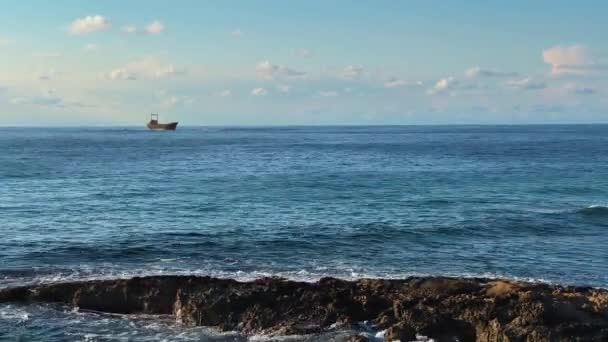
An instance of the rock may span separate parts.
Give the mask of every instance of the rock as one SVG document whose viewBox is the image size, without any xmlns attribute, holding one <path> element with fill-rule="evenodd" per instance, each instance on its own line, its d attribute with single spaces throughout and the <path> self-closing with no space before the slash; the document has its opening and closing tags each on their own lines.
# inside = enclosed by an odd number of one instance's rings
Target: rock
<svg viewBox="0 0 608 342">
<path fill-rule="evenodd" d="M 500 280 L 435 277 L 415 277 L 402 280 L 365 279 L 354 281 L 326 278 L 314 283 L 297 282 L 274 278 L 265 278 L 250 282 L 204 277 L 174 276 L 157 276 L 140 278 L 78 282 L 0 289 L 0 302 L 59 302 L 89 310 L 126 314 L 169 314 L 185 324 L 213 326 L 221 330 L 239 330 L 245 334 L 317 334 L 331 328 L 348 330 L 357 326 L 357 322 L 370 321 L 379 329 L 386 329 L 385 338 L 406 341 L 417 333 L 439 341 L 608 341 L 608 290 L 580 287 L 565 287 Z M 367 337 L 359 335 L 349 337 L 358 341 Z"/>
<path fill-rule="evenodd" d="M 346 341 L 349 342 L 366 342 L 370 341 L 367 337 L 360 335 L 351 335 L 353 336 L 349 336 Z"/>
<path fill-rule="evenodd" d="M 394 341 L 398 340 L 402 342 L 416 341 L 416 330 L 408 324 L 404 323 L 400 323 L 390 327 L 385 333 L 384 338 L 385 341 Z"/>
<path fill-rule="evenodd" d="M 497 280 L 498 281 L 493 281 L 489 283 L 485 290 L 486 295 L 490 296 L 499 297 L 504 297 L 509 295 L 515 292 L 520 289 L 520 285 L 514 282 L 509 281 Z"/>
</svg>

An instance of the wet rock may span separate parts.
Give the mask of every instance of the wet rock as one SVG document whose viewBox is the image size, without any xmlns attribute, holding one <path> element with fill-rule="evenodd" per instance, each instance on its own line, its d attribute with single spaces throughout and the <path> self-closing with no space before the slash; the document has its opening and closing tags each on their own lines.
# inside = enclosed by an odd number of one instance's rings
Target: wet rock
<svg viewBox="0 0 608 342">
<path fill-rule="evenodd" d="M 434 277 L 416 277 L 403 280 L 370 280 L 346 281 L 326 277 L 315 283 L 294 282 L 276 278 L 266 278 L 248 282 L 206 277 L 159 276 L 127 279 L 79 282 L 0 289 L 0 302 L 58 302 L 89 310 L 127 314 L 171 314 L 184 324 L 213 326 L 223 330 L 239 330 L 245 334 L 317 334 L 329 329 L 357 329 L 357 322 L 369 321 L 379 329 L 386 329 L 385 338 L 406 341 L 418 334 L 442 341 L 608 341 L 608 291 L 582 287 L 564 287 L 499 280 Z M 368 337 L 357 335 L 348 338 L 360 340 Z"/>
<path fill-rule="evenodd" d="M 384 341 L 396 341 L 398 340 L 403 342 L 407 341 L 407 342 L 416 340 L 416 331 L 413 327 L 406 323 L 399 323 L 387 329 L 384 335 Z"/>
<path fill-rule="evenodd" d="M 346 340 L 348 342 L 368 342 L 371 340 L 365 336 L 361 335 L 351 335 L 353 336 L 349 336 Z"/>
</svg>

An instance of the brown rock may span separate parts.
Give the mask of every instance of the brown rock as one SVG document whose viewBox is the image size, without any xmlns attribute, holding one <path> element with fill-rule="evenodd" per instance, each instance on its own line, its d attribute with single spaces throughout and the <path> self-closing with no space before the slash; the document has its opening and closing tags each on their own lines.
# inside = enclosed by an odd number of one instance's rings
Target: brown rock
<svg viewBox="0 0 608 342">
<path fill-rule="evenodd" d="M 361 335 L 352 335 L 351 337 L 350 335 L 346 341 L 349 342 L 367 342 L 370 340 L 366 337 Z"/>
<path fill-rule="evenodd" d="M 385 338 L 407 340 L 417 333 L 433 338 L 437 341 L 580 341 L 608 341 L 608 291 L 581 287 L 564 287 L 499 280 L 434 277 L 421 277 L 402 280 L 369 280 L 347 281 L 325 277 L 316 283 L 293 282 L 275 278 L 266 278 L 244 283 L 231 280 L 206 277 L 160 276 L 128 279 L 78 282 L 4 289 L 0 290 L 0 302 L 58 302 L 86 309 L 114 313 L 171 314 L 186 324 L 215 326 L 222 330 L 239 330 L 246 334 L 318 334 L 336 322 L 341 329 L 348 329 L 363 321 L 373 322 L 380 329 L 388 328 Z"/>
<path fill-rule="evenodd" d="M 390 327 L 385 333 L 384 338 L 385 341 L 394 341 L 398 340 L 402 342 L 407 342 L 416 340 L 416 330 L 412 327 L 406 323 L 400 323 Z"/>
</svg>

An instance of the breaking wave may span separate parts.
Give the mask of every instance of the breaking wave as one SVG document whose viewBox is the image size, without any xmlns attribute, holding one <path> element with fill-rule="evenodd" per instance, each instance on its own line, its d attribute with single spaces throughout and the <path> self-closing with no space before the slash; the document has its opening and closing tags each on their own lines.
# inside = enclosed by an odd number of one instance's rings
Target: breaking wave
<svg viewBox="0 0 608 342">
<path fill-rule="evenodd" d="M 579 209 L 577 212 L 584 215 L 593 216 L 608 216 L 608 206 L 606 205 L 592 205 L 582 209 Z"/>
</svg>

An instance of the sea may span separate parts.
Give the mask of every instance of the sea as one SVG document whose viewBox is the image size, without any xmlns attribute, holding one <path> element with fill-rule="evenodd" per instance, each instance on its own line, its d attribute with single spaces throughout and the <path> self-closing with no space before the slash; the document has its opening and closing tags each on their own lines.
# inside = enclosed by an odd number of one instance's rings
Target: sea
<svg viewBox="0 0 608 342">
<path fill-rule="evenodd" d="M 370 278 L 401 278 L 424 275 L 468 277 L 496 277 L 570 285 L 608 287 L 608 125 L 515 125 L 507 126 L 183 127 L 173 132 L 153 132 L 140 127 L 41 128 L 0 128 L 0 288 L 31 284 L 169 274 L 200 275 L 249 280 L 271 275 L 308 282 L 327 276 L 349 279 Z M 245 340 L 237 333 L 220 333 L 209 328 L 183 327 L 169 317 L 130 316 L 85 312 L 55 304 L 0 304 L 0 341 L 56 341 Z M 324 337 L 329 340 L 336 338 L 335 332 Z M 272 338 L 256 335 L 258 341 Z"/>
</svg>

